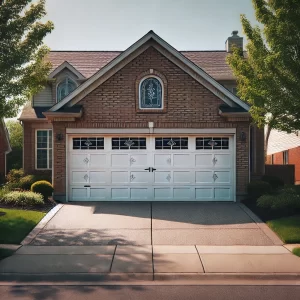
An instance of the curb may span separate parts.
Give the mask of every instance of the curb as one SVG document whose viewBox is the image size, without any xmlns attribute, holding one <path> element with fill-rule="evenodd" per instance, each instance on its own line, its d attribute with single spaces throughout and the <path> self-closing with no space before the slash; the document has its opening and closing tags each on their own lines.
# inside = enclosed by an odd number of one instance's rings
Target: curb
<svg viewBox="0 0 300 300">
<path fill-rule="evenodd" d="M 168 284 L 172 283 L 177 284 L 210 285 L 273 285 L 277 284 L 290 285 L 300 285 L 300 273 L 283 273 L 279 274 L 269 273 L 244 273 L 240 274 L 236 273 L 178 273 L 156 273 L 153 278 L 153 273 L 95 273 L 91 274 L 87 273 L 83 273 L 77 274 L 73 273 L 61 274 L 63 273 L 41 274 L 35 274 L 7 273 L 5 274 L 0 274 L 0 286 L 9 285 L 96 285 L 112 285 L 133 284 L 137 284 L 141 285 L 145 284 L 149 285 L 153 284 Z"/>
<path fill-rule="evenodd" d="M 283 246 L 284 243 L 281 240 L 268 226 L 265 222 L 264 222 L 247 207 L 244 204 L 240 203 L 239 204 L 239 205 L 244 212 L 251 218 L 264 233 L 273 243 L 275 245 L 280 246 L 278 245 Z"/>
<path fill-rule="evenodd" d="M 30 233 L 25 237 L 21 243 L 21 245 L 29 245 L 36 237 L 47 224 L 54 216 L 64 205 L 65 204 L 58 204 L 47 213 Z"/>
</svg>

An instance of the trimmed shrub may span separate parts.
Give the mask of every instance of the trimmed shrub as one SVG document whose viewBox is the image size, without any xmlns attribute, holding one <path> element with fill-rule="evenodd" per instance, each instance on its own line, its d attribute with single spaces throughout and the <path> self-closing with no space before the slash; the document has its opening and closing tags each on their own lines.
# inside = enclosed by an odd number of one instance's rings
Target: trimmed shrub
<svg viewBox="0 0 300 300">
<path fill-rule="evenodd" d="M 300 210 L 300 197 L 293 188 L 286 188 L 279 192 L 281 193 L 274 195 L 264 195 L 260 197 L 257 201 L 257 206 L 263 209 L 276 211 L 284 213 L 293 213 L 297 210 Z"/>
<path fill-rule="evenodd" d="M 38 181 L 33 184 L 32 183 L 31 190 L 33 192 L 42 194 L 45 200 L 49 198 L 48 197 L 52 195 L 53 191 L 54 190 L 52 185 L 50 182 L 43 180 L 42 181 Z"/>
<path fill-rule="evenodd" d="M 261 180 L 265 182 L 268 182 L 274 190 L 281 188 L 284 186 L 284 181 L 280 178 L 275 176 L 269 175 L 266 175 L 262 176 Z"/>
<path fill-rule="evenodd" d="M 263 181 L 253 181 L 248 184 L 247 187 L 248 196 L 254 201 L 255 201 L 261 196 L 267 194 L 271 194 L 272 190 L 272 189 L 271 185 L 267 182 Z"/>
<path fill-rule="evenodd" d="M 33 192 L 28 191 L 20 192 L 14 191 L 8 193 L 3 197 L 2 202 L 6 204 L 10 204 L 14 206 L 28 206 L 43 205 L 44 203 L 42 194 L 38 194 Z"/>
<path fill-rule="evenodd" d="M 30 190 L 33 183 L 43 180 L 48 181 L 50 182 L 49 177 L 50 176 L 42 175 L 27 175 L 23 177 L 22 177 L 19 182 L 19 188 L 21 188 L 23 190 Z"/>
</svg>

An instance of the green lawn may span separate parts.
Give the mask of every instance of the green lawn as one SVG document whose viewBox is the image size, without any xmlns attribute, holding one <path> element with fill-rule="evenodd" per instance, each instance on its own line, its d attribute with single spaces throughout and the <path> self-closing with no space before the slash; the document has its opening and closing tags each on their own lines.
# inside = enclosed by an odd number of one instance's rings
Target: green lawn
<svg viewBox="0 0 300 300">
<path fill-rule="evenodd" d="M 40 220 L 44 217 L 45 213 L 35 211 L 31 211 L 12 209 L 4 209 L 0 208 L 0 211 L 6 212 L 6 215 L 0 217 L 0 244 L 19 244 L 25 237 L 36 225 Z"/>
<path fill-rule="evenodd" d="M 284 243 L 300 243 L 300 215 L 295 215 L 297 216 L 294 216 L 283 218 L 272 220 L 267 222 L 268 226 L 274 231 L 275 231 L 280 238 L 281 238 Z"/>
<path fill-rule="evenodd" d="M 294 252 L 292 253 L 300 257 L 300 248 L 294 248 L 292 252 Z"/>
</svg>

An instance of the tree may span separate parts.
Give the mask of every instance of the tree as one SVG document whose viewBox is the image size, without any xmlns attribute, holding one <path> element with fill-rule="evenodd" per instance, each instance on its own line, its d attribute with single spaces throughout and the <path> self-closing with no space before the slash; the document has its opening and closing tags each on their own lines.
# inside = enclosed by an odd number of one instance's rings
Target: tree
<svg viewBox="0 0 300 300">
<path fill-rule="evenodd" d="M 30 4 L 33 0 L 0 0 L 0 118 L 7 117 L 15 117 L 20 107 L 29 99 L 31 95 L 38 92 L 44 86 L 51 67 L 50 63 L 45 60 L 45 56 L 49 51 L 47 47 L 43 45 L 43 40 L 46 35 L 52 31 L 54 25 L 50 21 L 43 23 L 39 21 L 42 17 L 46 15 L 45 6 L 45 0 L 40 0 L 35 4 Z"/>
<path fill-rule="evenodd" d="M 11 170 L 12 169 L 18 169 L 22 168 L 22 164 L 23 140 L 23 128 L 19 122 L 17 121 L 10 120 L 6 122 L 6 126 L 8 130 L 9 134 L 10 142 L 12 150 L 7 156 L 7 171 Z"/>
<path fill-rule="evenodd" d="M 257 20 L 261 26 L 252 26 L 245 15 L 241 15 L 241 23 L 248 42 L 246 47 L 247 51 L 246 58 L 243 54 L 242 50 L 235 48 L 232 55 L 228 56 L 227 60 L 237 78 L 238 96 L 250 104 L 251 106 L 250 112 L 255 123 L 260 127 L 267 126 L 266 141 L 267 145 L 271 129 L 276 129 L 290 132 L 295 131 L 300 129 L 300 18 L 300 4 L 299 0 L 252 0 L 256 15 Z"/>
</svg>

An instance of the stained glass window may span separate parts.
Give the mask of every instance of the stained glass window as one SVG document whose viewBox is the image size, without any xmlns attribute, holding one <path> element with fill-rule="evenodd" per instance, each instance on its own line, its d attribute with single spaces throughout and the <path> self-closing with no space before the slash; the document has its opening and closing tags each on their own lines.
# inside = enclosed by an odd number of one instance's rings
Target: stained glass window
<svg viewBox="0 0 300 300">
<path fill-rule="evenodd" d="M 144 79 L 140 85 L 140 108 L 160 109 L 163 107 L 162 102 L 162 86 L 160 82 L 157 78 L 153 77 L 149 77 L 149 78 Z"/>
<path fill-rule="evenodd" d="M 60 82 L 57 88 L 57 99 L 58 103 L 60 101 L 68 95 L 73 91 L 75 90 L 77 86 L 76 85 L 71 79 L 67 78 Z"/>
</svg>

